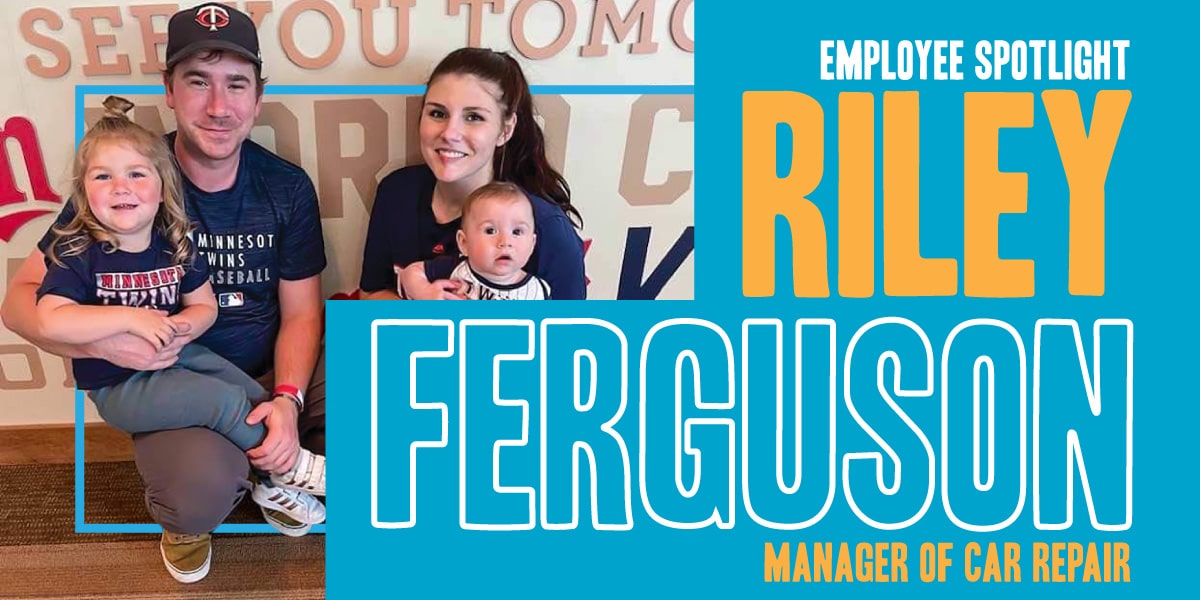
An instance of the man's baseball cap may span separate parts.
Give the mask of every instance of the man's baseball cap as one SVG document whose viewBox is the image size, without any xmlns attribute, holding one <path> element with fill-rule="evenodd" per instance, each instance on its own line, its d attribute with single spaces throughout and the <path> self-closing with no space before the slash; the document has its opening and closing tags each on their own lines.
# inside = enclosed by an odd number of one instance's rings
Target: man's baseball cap
<svg viewBox="0 0 1200 600">
<path fill-rule="evenodd" d="M 208 50 L 219 50 L 232 52 L 261 67 L 261 56 L 256 28 L 250 17 L 241 11 L 214 2 L 210 2 L 175 13 L 169 21 L 167 38 L 166 65 L 168 69 L 199 51 Z"/>
</svg>

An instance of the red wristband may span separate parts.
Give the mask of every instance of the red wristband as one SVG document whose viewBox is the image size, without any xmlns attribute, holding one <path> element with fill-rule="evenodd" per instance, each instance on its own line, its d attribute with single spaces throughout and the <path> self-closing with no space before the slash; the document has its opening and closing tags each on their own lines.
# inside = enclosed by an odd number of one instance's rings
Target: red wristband
<svg viewBox="0 0 1200 600">
<path fill-rule="evenodd" d="M 283 384 L 278 384 L 273 391 L 277 394 L 283 393 L 286 394 L 290 394 L 294 396 L 298 396 L 300 391 L 298 387 L 293 385 Z"/>
<path fill-rule="evenodd" d="M 297 386 L 286 384 L 279 384 L 275 386 L 274 395 L 284 395 L 290 397 L 297 405 L 300 410 L 303 410 L 304 401 L 302 393 Z"/>
</svg>

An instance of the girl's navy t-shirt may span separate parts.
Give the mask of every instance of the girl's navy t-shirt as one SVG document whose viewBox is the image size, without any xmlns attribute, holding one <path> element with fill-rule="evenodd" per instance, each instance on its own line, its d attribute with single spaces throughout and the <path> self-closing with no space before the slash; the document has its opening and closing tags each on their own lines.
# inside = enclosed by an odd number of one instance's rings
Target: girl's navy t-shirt
<svg viewBox="0 0 1200 600">
<path fill-rule="evenodd" d="M 47 273 L 37 292 L 38 300 L 48 294 L 66 298 L 81 305 L 96 306 L 125 306 L 161 310 L 173 316 L 182 310 L 182 296 L 199 288 L 209 276 L 205 257 L 193 254 L 190 265 L 174 264 L 173 250 L 164 237 L 156 232 L 152 235 L 150 247 L 140 252 L 105 251 L 107 245 L 93 243 L 82 253 L 61 259 L 61 266 L 47 258 Z M 97 389 L 123 382 L 136 372 L 99 359 L 81 358 L 72 361 L 73 374 L 78 388 L 88 390 Z"/>
</svg>

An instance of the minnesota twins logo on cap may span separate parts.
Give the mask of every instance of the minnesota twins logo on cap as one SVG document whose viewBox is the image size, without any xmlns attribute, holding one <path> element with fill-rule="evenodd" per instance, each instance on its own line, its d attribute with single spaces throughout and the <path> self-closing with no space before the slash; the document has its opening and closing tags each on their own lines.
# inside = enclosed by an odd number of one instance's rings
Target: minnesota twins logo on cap
<svg viewBox="0 0 1200 600">
<path fill-rule="evenodd" d="M 262 62 L 256 28 L 251 18 L 246 14 L 234 8 L 223 6 L 213 1 L 175 13 L 169 21 L 166 54 L 166 66 L 170 68 L 195 53 L 207 50 L 213 51 L 232 52 L 260 67 Z"/>
<path fill-rule="evenodd" d="M 215 31 L 229 24 L 230 20 L 228 12 L 224 8 L 214 5 L 206 5 L 197 10 L 195 21 L 202 26 L 208 27 L 209 31 Z"/>
</svg>

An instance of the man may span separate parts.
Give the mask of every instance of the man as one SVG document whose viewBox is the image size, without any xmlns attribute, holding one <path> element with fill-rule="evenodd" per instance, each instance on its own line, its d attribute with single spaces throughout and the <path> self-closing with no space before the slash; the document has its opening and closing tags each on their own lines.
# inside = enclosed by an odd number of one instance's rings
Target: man
<svg viewBox="0 0 1200 600">
<path fill-rule="evenodd" d="M 311 451 L 324 455 L 324 367 L 321 363 L 322 305 L 320 274 L 326 263 L 315 189 L 304 171 L 247 139 L 262 106 L 263 83 L 257 31 L 247 14 L 211 2 L 175 14 L 169 22 L 164 79 L 167 105 L 175 112 L 178 130 L 167 137 L 183 174 L 187 210 L 195 228 L 193 241 L 210 262 L 212 281 L 220 309 L 216 324 L 198 340 L 274 390 L 274 397 L 254 407 L 247 421 L 265 423 L 268 433 L 261 446 L 243 453 L 222 435 L 201 427 L 134 435 L 135 460 L 146 485 L 146 502 L 151 515 L 164 529 L 160 548 L 167 569 L 179 582 L 197 582 L 207 574 L 212 557 L 210 534 L 254 485 L 256 502 L 267 497 L 279 507 L 318 502 L 309 495 L 247 480 L 250 465 L 263 472 L 283 472 L 295 463 L 301 441 Z M 81 347 L 50 343 L 39 334 L 35 293 L 46 272 L 44 253 L 51 238 L 49 232 L 14 275 L 0 313 L 6 327 L 47 351 L 72 358 L 94 357 L 140 371 L 168 368 L 191 336 L 184 332 L 160 352 L 141 339 L 125 334 Z M 263 508 L 265 519 L 286 535 L 304 535 L 311 527 L 280 512 Z M 69 208 L 59 218 L 70 219 Z"/>
</svg>

